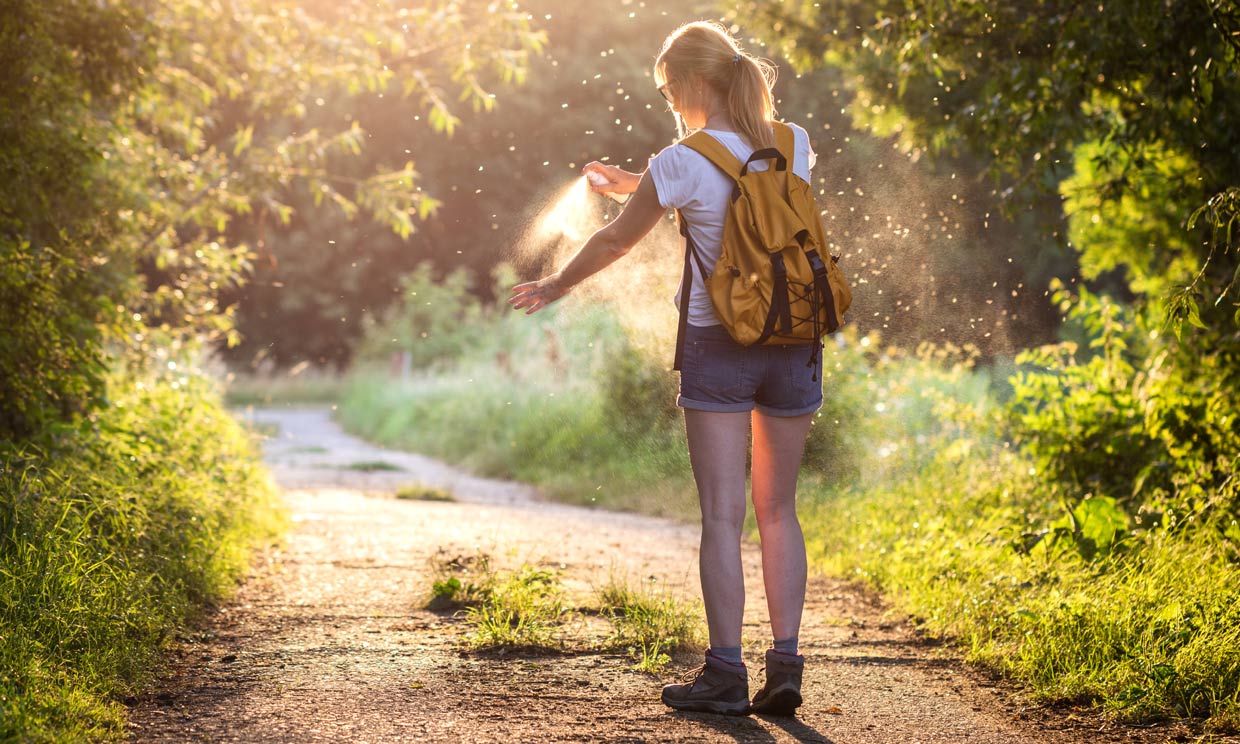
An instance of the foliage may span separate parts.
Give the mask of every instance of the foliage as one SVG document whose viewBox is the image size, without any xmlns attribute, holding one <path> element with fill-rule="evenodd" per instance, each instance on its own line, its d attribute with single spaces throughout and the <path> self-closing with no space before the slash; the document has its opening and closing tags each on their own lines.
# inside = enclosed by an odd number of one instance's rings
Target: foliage
<svg viewBox="0 0 1240 744">
<path fill-rule="evenodd" d="M 1057 286 L 1056 298 L 1069 313 L 1069 320 L 1087 342 L 1084 352 L 1072 341 L 1027 352 L 1016 361 L 1024 366 L 1014 381 L 1015 436 L 1034 461 L 1051 497 L 1071 505 L 1093 496 L 1114 499 L 1146 529 L 1165 520 L 1170 525 L 1189 516 L 1212 524 L 1240 516 L 1232 483 L 1240 456 L 1240 432 L 1235 425 L 1240 409 L 1219 380 L 1235 380 L 1234 354 L 1215 352 L 1193 368 L 1172 364 L 1173 352 L 1160 346 L 1158 330 L 1128 320 L 1121 306 L 1081 289 L 1074 295 Z"/>
<path fill-rule="evenodd" d="M 460 268 L 440 279 L 434 278 L 430 263 L 423 263 L 399 280 L 401 302 L 391 306 L 378 321 L 373 313 L 367 325 L 367 337 L 372 343 L 363 349 L 363 355 L 381 358 L 382 351 L 406 353 L 411 366 L 419 369 L 432 366 L 439 361 L 460 358 L 471 341 L 470 334 L 463 329 L 478 329 L 482 309 L 473 299 L 468 275 Z"/>
<path fill-rule="evenodd" d="M 0 82 L 2 209 L 0 213 L 0 253 L 5 335 L 0 367 L 7 395 L 0 416 L 5 437 L 26 437 L 98 405 L 108 361 L 124 354 L 139 359 L 162 347 L 181 345 L 199 335 L 236 344 L 232 314 L 220 293 L 244 281 L 251 267 L 254 246 L 232 226 L 238 217 L 287 223 L 294 214 L 289 195 L 303 188 L 315 205 L 331 204 L 349 219 L 360 213 L 406 237 L 438 202 L 421 188 L 410 156 L 393 166 L 360 172 L 347 166 L 368 140 L 355 115 L 321 113 L 327 101 L 361 107 L 368 100 L 405 96 L 425 115 L 434 131 L 450 134 L 458 120 L 451 97 L 480 110 L 493 107 L 492 86 L 518 81 L 543 36 L 508 2 L 484 8 L 441 0 L 410 9 L 393 2 L 302 3 L 186 0 L 150 3 L 22 2 L 7 10 L 1 31 L 6 65 Z"/>
<path fill-rule="evenodd" d="M 684 8 L 667 0 L 648 3 L 649 8 L 625 8 L 545 0 L 520 4 L 545 37 L 538 55 L 525 60 L 521 88 L 489 98 L 493 110 L 458 110 L 451 148 L 424 148 L 417 165 L 423 183 L 437 198 L 436 216 L 407 239 L 346 221 L 332 211 L 311 208 L 308 193 L 291 193 L 289 199 L 303 208 L 287 225 L 273 224 L 266 230 L 251 218 L 243 231 L 263 238 L 263 259 L 255 264 L 255 281 L 235 294 L 242 345 L 222 351 L 234 365 L 272 357 L 283 367 L 303 361 L 342 368 L 353 358 L 369 324 L 402 298 L 401 278 L 429 261 L 437 278 L 461 270 L 475 281 L 473 292 L 490 299 L 489 277 L 496 263 L 515 260 L 514 244 L 522 240 L 531 207 L 593 159 L 640 162 L 669 141 L 674 129 L 650 80 L 652 46 L 678 22 L 655 8 Z M 434 142 L 434 126 L 415 100 L 390 96 L 350 110 L 367 132 L 367 148 L 358 167 L 385 168 L 406 161 L 411 143 Z M 477 0 L 459 4 L 475 14 L 487 6 Z M 647 48 L 650 53 L 628 54 L 623 50 Z M 339 116 L 338 111 L 320 110 L 322 117 Z"/>
<path fill-rule="evenodd" d="M 120 700 L 139 691 L 151 675 L 156 657 L 199 606 L 222 597 L 247 567 L 250 551 L 275 538 L 283 524 L 274 488 L 254 458 L 255 442 L 226 412 L 205 379 L 166 367 L 161 374 L 110 375 L 106 381 L 110 404 L 48 445 L 6 443 L 0 451 L 0 668 L 0 741 L 97 741 L 122 739 L 124 710 Z"/>
<path fill-rule="evenodd" d="M 1199 292 L 1213 304 L 1225 298 L 1240 257 L 1227 226 L 1235 219 L 1235 202 L 1227 197 L 1240 170 L 1240 95 L 1240 50 L 1232 31 L 1240 20 L 1240 7 L 1232 0 L 1167 5 L 1138 2 L 1085 6 L 1072 2 L 1016 3 L 994 6 L 949 0 L 928 6 L 903 0 L 854 0 L 841 4 L 755 2 L 743 3 L 735 15 L 749 18 L 803 69 L 825 64 L 842 66 L 857 96 L 850 112 L 859 122 L 935 153 L 972 152 L 987 158 L 996 177 L 1004 179 L 1012 210 L 1025 207 L 1033 193 L 1053 193 L 1064 178 L 1093 164 L 1088 180 L 1099 189 L 1088 218 L 1120 223 L 1121 229 L 1091 236 L 1098 246 L 1084 248 L 1082 269 L 1087 276 L 1121 262 L 1136 271 L 1134 287 L 1159 303 L 1175 288 L 1182 302 Z M 1200 266 L 1203 272 L 1184 289 L 1182 272 L 1169 271 L 1160 285 L 1143 269 L 1181 262 Z M 1207 348 L 1236 325 L 1230 313 L 1209 312 L 1215 331 L 1200 340 Z M 1169 246 L 1158 237 L 1191 230 Z M 1140 204 L 1140 222 L 1127 216 Z M 1197 211 L 1208 199 L 1214 210 Z"/>
<path fill-rule="evenodd" d="M 108 117 L 124 104 L 125 97 L 136 85 L 149 50 L 133 39 L 142 24 L 135 7 L 125 2 L 104 4 L 59 0 L 7 3 L 0 24 L 0 350 L 0 385 L 6 393 L 0 407 L 0 440 L 27 436 L 89 407 L 103 387 L 107 367 L 103 343 L 122 334 L 130 320 L 119 304 L 127 297 L 129 276 L 122 261 L 109 261 L 107 246 L 121 227 L 111 207 L 119 199 L 118 188 L 107 172 Z"/>
<path fill-rule="evenodd" d="M 221 351 L 233 366 L 274 363 L 285 368 L 305 361 L 341 369 L 357 356 L 368 326 L 402 298 L 401 277 L 429 260 L 437 278 L 464 268 L 481 300 L 494 299 L 488 278 L 497 262 L 513 262 L 527 278 L 552 264 L 553 246 L 539 245 L 530 221 L 548 197 L 576 176 L 584 163 L 598 158 L 640 172 L 650 155 L 673 142 L 672 120 L 650 77 L 658 42 L 683 20 L 716 14 L 709 3 L 654 0 L 597 4 L 536 0 L 521 5 L 548 35 L 541 55 L 528 61 L 526 83 L 518 90 L 497 93 L 494 113 L 462 111 L 450 148 L 428 148 L 417 160 L 422 182 L 440 201 L 434 217 L 407 240 L 359 222 L 348 222 L 336 210 L 312 208 L 308 193 L 291 193 L 288 201 L 299 209 L 287 225 L 259 226 L 257 215 L 233 224 L 258 250 L 253 280 L 228 298 L 236 303 L 241 345 Z M 794 75 L 780 59 L 783 74 L 775 90 L 781 116 L 805 125 L 819 158 L 813 181 L 826 215 L 828 234 L 852 279 L 868 287 L 858 295 L 854 318 L 892 338 L 971 342 L 986 356 L 1009 353 L 1021 343 L 1051 340 L 1056 319 L 1040 290 L 1050 277 L 1075 272 L 1075 257 L 1042 234 L 1033 213 L 1002 219 L 987 186 L 976 179 L 977 164 L 917 162 L 883 140 L 852 126 L 842 107 L 840 74 L 833 69 Z M 412 100 L 391 96 L 351 110 L 367 133 L 367 148 L 352 165 L 359 169 L 400 166 L 411 143 L 433 141 L 434 132 Z M 647 240 L 642 250 L 676 253 L 679 246 Z M 749 44 L 751 50 L 779 58 L 778 49 Z M 976 271 L 958 271 L 965 261 Z"/>
</svg>

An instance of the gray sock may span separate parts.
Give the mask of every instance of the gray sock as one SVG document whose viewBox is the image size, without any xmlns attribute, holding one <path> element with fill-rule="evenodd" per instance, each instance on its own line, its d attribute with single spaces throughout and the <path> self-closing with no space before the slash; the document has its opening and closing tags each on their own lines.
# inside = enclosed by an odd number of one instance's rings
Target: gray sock
<svg viewBox="0 0 1240 744">
<path fill-rule="evenodd" d="M 792 656 L 798 655 L 798 637 L 795 636 L 788 639 L 780 640 L 775 640 L 773 646 L 774 650 L 780 653 Z"/>
<path fill-rule="evenodd" d="M 742 646 L 728 647 L 715 647 L 711 646 L 709 650 L 710 655 L 716 659 L 738 665 L 743 665 L 742 650 Z"/>
</svg>

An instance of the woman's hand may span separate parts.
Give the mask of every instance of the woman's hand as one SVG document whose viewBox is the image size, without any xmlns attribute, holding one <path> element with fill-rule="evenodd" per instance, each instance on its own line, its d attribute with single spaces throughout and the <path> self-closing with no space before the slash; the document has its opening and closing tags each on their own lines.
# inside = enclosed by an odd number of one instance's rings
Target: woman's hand
<svg viewBox="0 0 1240 744">
<path fill-rule="evenodd" d="M 528 282 L 516 285 L 512 289 L 513 294 L 507 302 L 516 310 L 525 309 L 527 315 L 537 312 L 566 294 L 568 290 L 557 273 L 534 282 Z"/>
<path fill-rule="evenodd" d="M 606 183 L 596 184 L 593 179 L 587 179 L 593 192 L 601 194 L 615 193 L 620 195 L 631 194 L 636 190 L 641 178 L 640 174 L 631 173 L 615 166 L 607 165 L 597 161 L 593 161 L 583 166 L 582 174 L 595 173 L 606 179 Z"/>
</svg>

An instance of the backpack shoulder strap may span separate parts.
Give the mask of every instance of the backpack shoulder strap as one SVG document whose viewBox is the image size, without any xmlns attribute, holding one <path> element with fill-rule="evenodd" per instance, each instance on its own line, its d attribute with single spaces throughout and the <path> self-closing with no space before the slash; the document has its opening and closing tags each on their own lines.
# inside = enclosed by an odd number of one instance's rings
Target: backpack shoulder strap
<svg viewBox="0 0 1240 744">
<path fill-rule="evenodd" d="M 792 128 L 785 123 L 777 121 L 773 123 L 776 147 L 786 158 L 791 170 L 795 154 L 795 137 Z"/>
<path fill-rule="evenodd" d="M 708 159 L 735 182 L 739 180 L 742 167 L 741 162 L 721 143 L 706 132 L 699 131 L 683 139 L 679 143 L 692 149 Z"/>
<path fill-rule="evenodd" d="M 790 126 L 783 122 L 772 121 L 773 129 L 775 138 L 776 148 L 786 158 L 787 166 L 783 175 L 783 186 L 786 199 L 789 192 L 795 160 L 795 137 L 794 132 Z"/>
</svg>

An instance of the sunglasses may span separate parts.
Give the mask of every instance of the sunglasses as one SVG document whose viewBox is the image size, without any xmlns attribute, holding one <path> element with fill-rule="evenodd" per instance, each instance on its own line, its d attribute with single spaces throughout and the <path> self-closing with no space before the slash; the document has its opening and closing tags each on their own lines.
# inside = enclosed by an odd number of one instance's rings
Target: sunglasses
<svg viewBox="0 0 1240 744">
<path fill-rule="evenodd" d="M 667 90 L 670 83 L 665 83 L 665 84 L 658 86 L 657 89 L 665 100 L 670 104 L 672 100 Z"/>
</svg>

